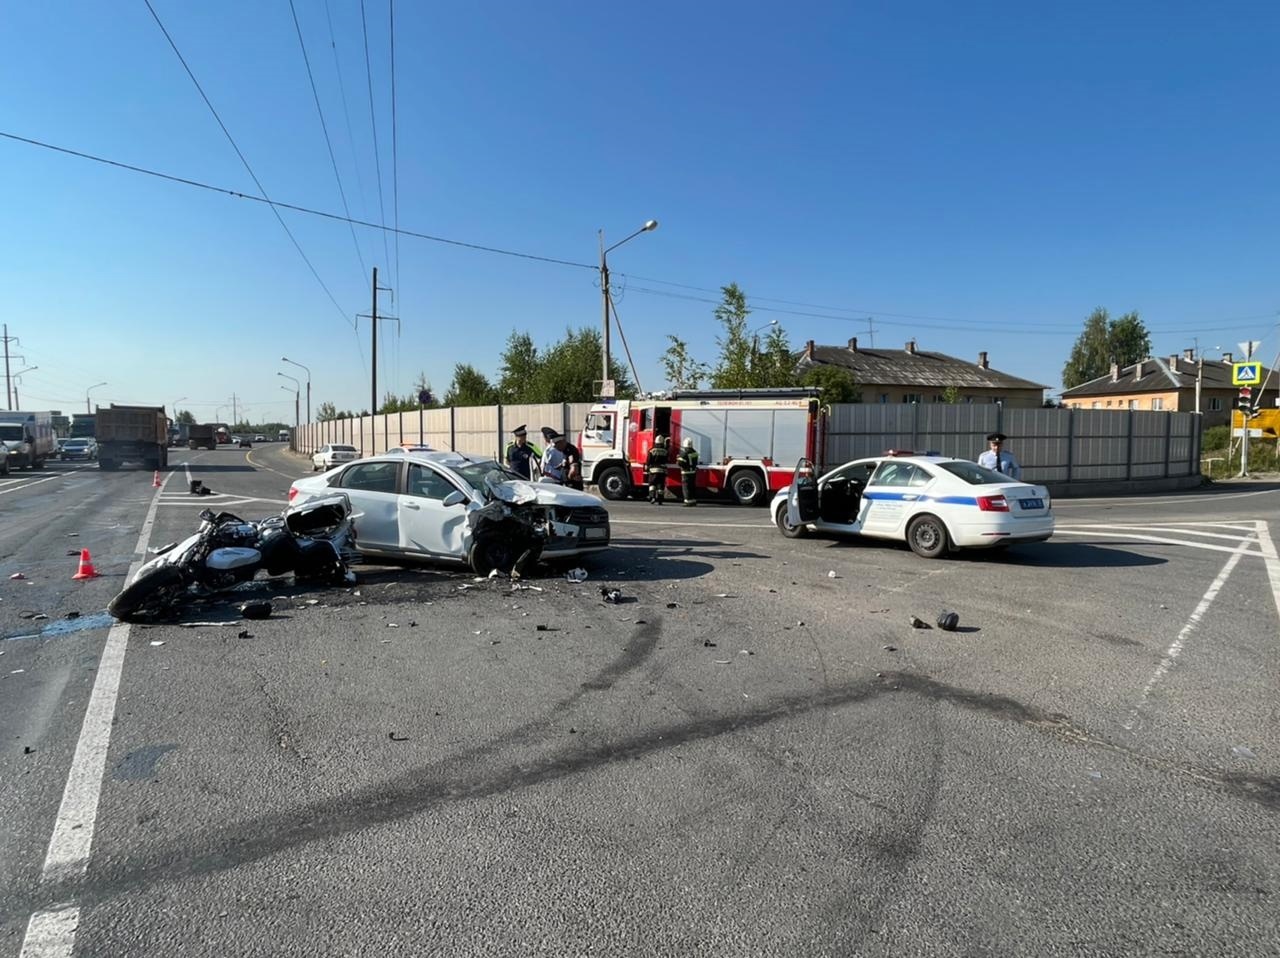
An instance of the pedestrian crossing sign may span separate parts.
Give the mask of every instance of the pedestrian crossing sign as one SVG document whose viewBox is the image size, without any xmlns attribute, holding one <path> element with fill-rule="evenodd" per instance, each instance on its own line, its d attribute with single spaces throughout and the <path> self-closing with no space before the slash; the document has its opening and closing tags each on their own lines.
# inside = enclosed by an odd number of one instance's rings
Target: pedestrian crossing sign
<svg viewBox="0 0 1280 958">
<path fill-rule="evenodd" d="M 1232 383 L 1237 386 L 1252 385 L 1260 384 L 1262 380 L 1260 364 L 1255 362 L 1233 363 L 1233 374 Z"/>
</svg>

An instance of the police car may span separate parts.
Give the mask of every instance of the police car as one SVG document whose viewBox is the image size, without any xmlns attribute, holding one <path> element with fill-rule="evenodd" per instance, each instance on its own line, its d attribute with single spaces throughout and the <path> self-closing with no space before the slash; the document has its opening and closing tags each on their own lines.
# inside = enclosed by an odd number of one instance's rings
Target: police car
<svg viewBox="0 0 1280 958">
<path fill-rule="evenodd" d="M 815 479 L 812 464 L 802 459 L 790 486 L 778 492 L 771 505 L 773 519 L 784 536 L 797 539 L 811 531 L 850 534 L 905 541 L 916 554 L 933 559 L 952 549 L 1001 547 L 1014 543 L 1048 540 L 1055 531 L 1049 490 L 1042 486 L 1010 481 L 1007 476 L 968 461 L 936 455 L 891 451 L 884 455 L 851 461 Z"/>
</svg>

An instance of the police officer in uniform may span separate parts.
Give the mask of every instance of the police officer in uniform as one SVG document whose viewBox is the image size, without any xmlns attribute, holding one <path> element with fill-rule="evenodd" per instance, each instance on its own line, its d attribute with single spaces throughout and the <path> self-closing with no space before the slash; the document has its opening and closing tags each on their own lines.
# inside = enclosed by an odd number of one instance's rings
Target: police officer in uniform
<svg viewBox="0 0 1280 958">
<path fill-rule="evenodd" d="M 991 469 L 1008 476 L 1011 480 L 1021 481 L 1021 468 L 1016 458 L 1005 447 L 1007 436 L 1000 432 L 995 432 L 987 436 L 989 449 L 981 454 L 977 461 L 978 465 Z"/>
<path fill-rule="evenodd" d="M 527 480 L 531 478 L 530 459 L 541 459 L 541 449 L 527 442 L 527 431 L 526 426 L 522 424 L 513 430 L 514 440 L 507 445 L 505 452 L 505 458 L 508 466 Z"/>
<path fill-rule="evenodd" d="M 681 472 L 683 506 L 696 506 L 696 480 L 699 456 L 692 437 L 686 437 L 676 460 Z"/>
<path fill-rule="evenodd" d="M 665 499 L 665 491 L 667 475 L 668 451 L 665 437 L 656 434 L 646 459 L 646 471 L 649 484 L 649 502 L 661 505 Z"/>
</svg>

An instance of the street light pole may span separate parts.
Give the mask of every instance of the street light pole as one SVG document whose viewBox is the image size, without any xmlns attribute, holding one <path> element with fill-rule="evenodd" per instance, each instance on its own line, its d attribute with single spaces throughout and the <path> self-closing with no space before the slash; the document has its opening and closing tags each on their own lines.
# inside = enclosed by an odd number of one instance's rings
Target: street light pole
<svg viewBox="0 0 1280 958">
<path fill-rule="evenodd" d="M 295 429 L 297 429 L 299 425 L 299 390 L 295 389 L 290 391 L 289 387 L 281 386 L 280 388 L 288 392 L 293 392 L 295 397 Z"/>
<path fill-rule="evenodd" d="M 12 404 L 9 409 L 20 408 L 20 403 L 17 390 L 18 383 L 17 380 L 20 375 L 27 372 L 33 371 L 39 368 L 38 366 L 32 366 L 17 371 L 10 375 L 14 382 L 11 388 L 12 396 Z"/>
<path fill-rule="evenodd" d="M 648 220 L 642 227 L 620 241 L 607 248 L 604 244 L 603 230 L 598 231 L 600 254 L 600 281 L 602 296 L 602 326 L 603 330 L 602 349 L 602 386 L 610 380 L 610 313 L 609 272 L 607 262 L 607 254 L 642 233 L 655 230 L 658 226 L 657 220 Z"/>
<path fill-rule="evenodd" d="M 86 389 L 86 413 L 87 415 L 91 413 L 89 395 L 92 389 L 107 385 L 108 383 L 104 381 L 93 385 Z"/>
<path fill-rule="evenodd" d="M 311 423 L 311 373 L 309 368 L 300 363 L 291 360 L 286 357 L 282 357 L 282 361 L 297 366 L 306 372 L 306 410 L 308 422 Z"/>
<path fill-rule="evenodd" d="M 296 378 L 278 371 L 278 375 L 284 378 L 287 378 L 294 382 L 296 387 L 295 392 L 295 429 L 300 425 L 298 419 L 298 399 L 301 389 L 301 383 Z M 280 387 L 286 389 L 288 387 Z"/>
</svg>

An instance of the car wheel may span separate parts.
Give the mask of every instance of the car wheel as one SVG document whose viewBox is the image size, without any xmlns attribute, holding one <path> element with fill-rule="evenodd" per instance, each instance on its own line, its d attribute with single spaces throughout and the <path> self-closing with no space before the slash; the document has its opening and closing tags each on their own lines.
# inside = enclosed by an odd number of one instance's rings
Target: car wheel
<svg viewBox="0 0 1280 958">
<path fill-rule="evenodd" d="M 911 549 L 917 554 L 925 558 L 937 558 L 945 553 L 949 545 L 949 537 L 945 526 L 940 519 L 931 515 L 922 515 L 912 519 L 907 528 L 907 541 Z"/>
<path fill-rule="evenodd" d="M 778 528 L 784 537 L 792 539 L 802 538 L 807 535 L 808 530 L 805 524 L 792 524 L 789 520 L 786 502 L 777 511 L 775 521 Z"/>
<path fill-rule="evenodd" d="M 734 473 L 730 480 L 730 491 L 738 503 L 744 505 L 751 505 L 758 501 L 764 490 L 764 483 L 759 473 L 749 469 L 745 469 Z"/>
<path fill-rule="evenodd" d="M 618 501 L 627 498 L 631 490 L 627 475 L 624 469 L 618 465 L 603 470 L 598 480 L 597 485 L 603 498 L 612 501 Z"/>
</svg>

